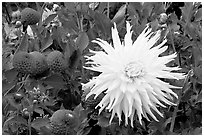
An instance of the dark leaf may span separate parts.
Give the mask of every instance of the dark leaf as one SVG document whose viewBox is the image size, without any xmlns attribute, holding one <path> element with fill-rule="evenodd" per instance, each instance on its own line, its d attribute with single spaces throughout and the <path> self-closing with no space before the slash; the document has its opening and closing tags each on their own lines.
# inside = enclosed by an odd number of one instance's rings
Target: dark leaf
<svg viewBox="0 0 204 137">
<path fill-rule="evenodd" d="M 88 37 L 90 41 L 95 40 L 97 36 L 97 30 L 95 28 L 97 27 L 92 27 L 94 28 L 90 28 L 87 32 Z"/>
<path fill-rule="evenodd" d="M 78 64 L 80 60 L 81 56 L 81 51 L 79 50 L 75 50 L 71 56 L 70 59 L 69 67 L 72 69 L 76 67 Z"/>
</svg>

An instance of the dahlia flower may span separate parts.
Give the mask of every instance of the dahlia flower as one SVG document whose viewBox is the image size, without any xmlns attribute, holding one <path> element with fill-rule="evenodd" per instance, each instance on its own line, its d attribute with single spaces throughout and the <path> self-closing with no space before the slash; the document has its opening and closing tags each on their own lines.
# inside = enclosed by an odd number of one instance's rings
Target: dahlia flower
<svg viewBox="0 0 204 137">
<path fill-rule="evenodd" d="M 170 55 L 164 56 L 158 56 L 162 53 L 167 50 L 168 47 L 163 45 L 167 42 L 166 38 L 160 45 L 154 46 L 157 41 L 159 40 L 161 32 L 160 31 L 152 32 L 150 27 L 146 27 L 133 43 L 132 36 L 131 25 L 127 21 L 126 28 L 127 32 L 122 43 L 121 43 L 115 23 L 112 29 L 112 36 L 113 44 L 110 44 L 107 42 L 98 38 L 97 40 L 93 40 L 93 42 L 98 44 L 105 51 L 96 51 L 90 50 L 90 52 L 94 54 L 91 56 L 84 56 L 87 60 L 86 64 L 89 64 L 85 68 L 94 71 L 100 72 L 99 76 L 95 77 L 86 84 L 82 84 L 83 90 L 91 89 L 89 93 L 86 97 L 87 98 L 93 94 L 97 97 L 102 91 L 106 94 L 101 101 L 96 107 L 100 107 L 99 112 L 100 113 L 105 109 L 112 113 L 110 120 L 110 124 L 116 114 L 119 119 L 119 125 L 121 121 L 121 116 L 123 112 L 125 119 L 125 125 L 129 124 L 128 123 L 128 119 L 130 119 L 132 128 L 133 126 L 133 119 L 135 114 L 137 115 L 139 120 L 140 124 L 142 124 L 141 120 L 143 115 L 149 121 L 148 115 L 152 117 L 154 120 L 159 121 L 152 112 L 153 110 L 161 116 L 163 114 L 156 108 L 160 106 L 166 108 L 165 104 L 170 105 L 176 105 L 170 100 L 173 100 L 173 96 L 177 98 L 177 94 L 171 90 L 175 88 L 181 88 L 169 84 L 161 80 L 161 78 L 170 79 L 174 79 L 178 80 L 184 78 L 184 74 L 175 72 L 181 68 L 177 67 L 169 67 L 165 65 L 176 58 L 176 53 Z"/>
</svg>

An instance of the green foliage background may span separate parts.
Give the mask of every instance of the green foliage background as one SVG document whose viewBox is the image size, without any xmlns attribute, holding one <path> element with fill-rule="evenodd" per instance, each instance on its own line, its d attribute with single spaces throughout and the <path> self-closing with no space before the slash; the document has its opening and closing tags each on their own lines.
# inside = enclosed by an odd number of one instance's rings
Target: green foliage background
<svg viewBox="0 0 204 137">
<path fill-rule="evenodd" d="M 2 6 L 2 122 L 3 134 L 36 134 L 38 135 L 51 134 L 49 127 L 49 119 L 56 110 L 64 108 L 75 111 L 78 114 L 80 123 L 75 130 L 75 134 L 82 135 L 87 134 L 112 135 L 144 135 L 148 134 L 193 135 L 202 133 L 202 4 L 199 2 L 175 2 L 171 3 L 155 2 L 147 2 L 143 3 L 137 2 L 57 2 L 50 3 L 36 2 L 16 2 L 4 3 L 3 1 Z M 174 85 L 182 86 L 182 90 L 175 90 L 179 97 L 175 102 L 178 105 L 159 109 L 164 115 L 164 117 L 158 117 L 159 122 L 153 121 L 149 122 L 143 118 L 143 126 L 135 119 L 134 128 L 129 126 L 119 125 L 116 117 L 111 125 L 108 125 L 110 113 L 104 112 L 98 116 L 97 109 L 84 107 L 81 97 L 83 93 L 81 89 L 81 83 L 84 83 L 94 76 L 98 75 L 97 73 L 88 71 L 83 68 L 85 62 L 84 55 L 89 55 L 89 49 L 101 50 L 99 46 L 91 42 L 98 37 L 111 43 L 111 28 L 115 22 L 121 38 L 123 38 L 126 32 L 125 24 L 127 20 L 131 23 L 133 32 L 133 39 L 135 40 L 145 27 L 148 22 L 151 28 L 155 31 L 161 28 L 162 32 L 161 42 L 164 37 L 167 37 L 168 51 L 163 54 L 165 55 L 177 52 L 177 58 L 169 65 L 174 66 L 180 66 L 183 72 L 187 75 L 185 80 L 181 81 L 168 81 Z M 55 74 L 49 73 L 34 77 L 31 77 L 19 74 L 12 66 L 12 57 L 18 50 L 23 50 L 28 52 L 37 51 L 41 52 L 46 55 L 53 50 L 58 50 L 63 53 L 69 66 L 65 75 Z M 26 33 L 23 27 L 16 27 L 15 23 L 20 19 L 13 17 L 13 12 L 20 11 L 25 7 L 29 7 L 34 9 L 41 13 L 43 19 L 36 25 L 30 26 L 32 34 Z M 165 19 L 161 17 L 161 13 L 166 13 L 168 17 Z M 47 16 L 42 13 L 47 12 Z M 56 5 L 58 6 L 53 10 Z"/>
</svg>

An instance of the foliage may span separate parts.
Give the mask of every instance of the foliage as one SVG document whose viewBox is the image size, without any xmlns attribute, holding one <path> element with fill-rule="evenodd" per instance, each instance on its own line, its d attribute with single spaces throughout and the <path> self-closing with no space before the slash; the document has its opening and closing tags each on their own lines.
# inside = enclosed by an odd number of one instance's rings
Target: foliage
<svg viewBox="0 0 204 137">
<path fill-rule="evenodd" d="M 90 134 L 111 135 L 109 134 L 120 135 L 137 135 L 152 134 L 189 135 L 202 134 L 202 33 L 202 4 L 199 2 L 179 2 L 168 3 L 156 2 L 146 2 L 142 3 L 138 2 L 71 2 L 23 2 L 25 3 L 18 2 L 2 3 L 2 98 L 2 120 L 3 134 L 15 135 L 20 134 L 32 134 L 39 135 L 52 134 L 49 127 L 49 119 L 56 110 L 63 109 L 73 110 L 79 116 L 79 123 L 74 130 L 79 135 Z M 98 109 L 92 107 L 84 106 L 81 97 L 83 93 L 81 83 L 85 83 L 98 73 L 89 71 L 83 68 L 85 63 L 84 56 L 90 54 L 88 49 L 101 50 L 99 46 L 91 42 L 98 37 L 107 41 L 111 42 L 111 28 L 115 22 L 119 31 L 119 35 L 123 38 L 126 32 L 125 25 L 126 20 L 131 22 L 133 33 L 133 39 L 135 40 L 145 27 L 147 23 L 153 28 L 153 31 L 162 30 L 162 36 L 160 41 L 167 37 L 168 50 L 165 54 L 170 54 L 177 51 L 177 58 L 168 65 L 175 66 L 181 66 L 181 72 L 187 73 L 185 81 L 177 81 L 167 80 L 174 85 L 181 86 L 182 90 L 175 90 L 179 97 L 175 102 L 178 106 L 171 106 L 159 109 L 164 115 L 164 117 L 157 116 L 160 122 L 153 121 L 149 122 L 144 118 L 141 126 L 136 118 L 134 122 L 134 129 L 129 126 L 125 126 L 123 122 L 118 126 L 118 120 L 115 116 L 111 125 L 109 123 L 110 113 L 105 111 L 98 115 Z M 62 52 L 68 65 L 65 72 L 57 73 L 48 70 L 42 74 L 34 76 L 26 75 L 17 72 L 12 65 L 12 61 L 14 54 L 20 51 L 24 51 L 28 52 L 38 51 L 47 56 L 53 49 Z M 41 20 L 35 25 L 26 26 L 19 23 L 20 19 L 20 13 L 26 6 L 34 9 L 39 12 L 41 16 Z"/>
</svg>

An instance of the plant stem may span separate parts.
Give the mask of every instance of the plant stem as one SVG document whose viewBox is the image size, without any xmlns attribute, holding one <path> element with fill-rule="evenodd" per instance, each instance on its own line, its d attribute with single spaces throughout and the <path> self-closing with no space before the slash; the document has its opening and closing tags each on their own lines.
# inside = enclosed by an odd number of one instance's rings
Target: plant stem
<svg viewBox="0 0 204 137">
<path fill-rule="evenodd" d="M 175 121 L 175 119 L 177 115 L 178 110 L 178 106 L 180 102 L 182 97 L 182 93 L 183 93 L 185 89 L 184 88 L 185 86 L 192 74 L 192 73 L 191 69 L 186 76 L 184 82 L 183 86 L 182 91 L 178 93 L 178 99 L 176 105 L 176 107 L 173 113 L 172 119 L 170 127 L 170 132 L 173 132 Z"/>
<path fill-rule="evenodd" d="M 111 3 L 107 2 L 107 18 L 109 18 L 110 10 L 110 4 Z"/>
<path fill-rule="evenodd" d="M 181 95 L 181 93 L 183 92 L 179 92 L 178 99 L 176 104 L 176 108 L 174 110 L 171 123 L 170 128 L 170 132 L 173 132 L 175 121 L 176 115 L 177 117 L 178 106 L 180 102 L 181 98 L 182 93 Z"/>
<path fill-rule="evenodd" d="M 170 37 L 172 46 L 174 52 L 176 52 L 176 48 L 175 47 L 173 38 L 171 29 L 172 28 L 168 27 L 170 33 Z M 181 66 L 180 59 L 179 55 L 178 57 L 178 61 L 177 62 L 179 66 Z"/>
<path fill-rule="evenodd" d="M 83 15 L 81 15 L 80 24 L 81 32 L 83 32 Z"/>
<path fill-rule="evenodd" d="M 31 132 L 31 115 L 29 113 L 28 125 L 29 131 L 29 135 L 33 134 Z"/>
</svg>

